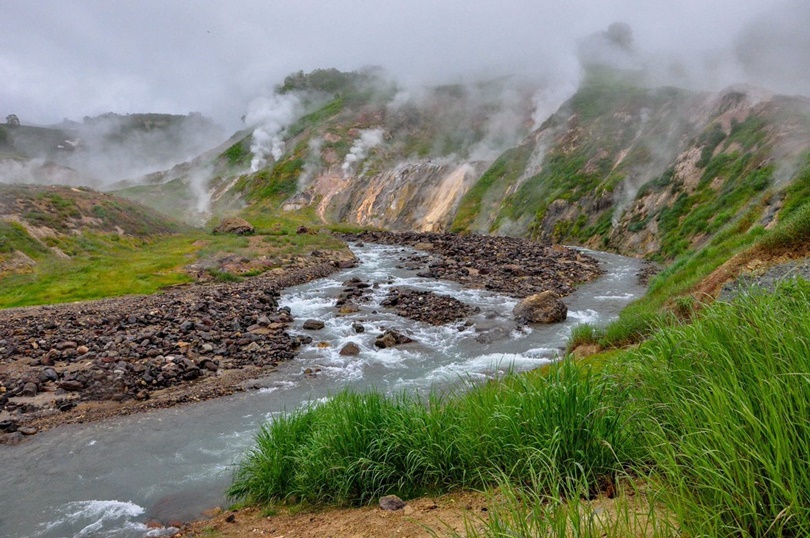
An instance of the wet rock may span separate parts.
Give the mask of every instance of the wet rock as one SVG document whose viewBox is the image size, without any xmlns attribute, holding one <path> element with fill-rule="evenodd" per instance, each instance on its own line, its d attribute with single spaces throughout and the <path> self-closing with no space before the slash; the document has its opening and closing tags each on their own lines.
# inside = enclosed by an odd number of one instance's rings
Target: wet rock
<svg viewBox="0 0 810 538">
<path fill-rule="evenodd" d="M 359 355 L 360 351 L 360 347 L 355 343 L 349 342 L 340 350 L 339 354 L 342 356 L 355 356 Z"/>
<path fill-rule="evenodd" d="M 516 320 L 522 323 L 537 323 L 544 324 L 560 322 L 566 319 L 567 315 L 567 307 L 554 291 L 549 290 L 541 293 L 529 296 L 519 303 L 513 310 L 513 314 Z"/>
<path fill-rule="evenodd" d="M 357 305 L 352 302 L 347 302 L 339 308 L 338 313 L 344 315 L 349 314 L 356 313 L 360 311 L 360 309 Z"/>
<path fill-rule="evenodd" d="M 383 349 L 413 342 L 414 340 L 405 335 L 393 330 L 387 330 L 381 335 L 377 336 L 374 342 L 374 346 Z"/>
<path fill-rule="evenodd" d="M 243 219 L 235 217 L 225 218 L 214 228 L 213 233 L 218 234 L 249 235 L 255 233 L 255 228 L 250 223 Z"/>
<path fill-rule="evenodd" d="M 324 328 L 325 324 L 323 321 L 319 320 L 311 319 L 307 319 L 303 324 L 303 330 L 320 330 Z"/>
<path fill-rule="evenodd" d="M 353 323 L 352 325 L 352 329 L 353 329 L 355 333 L 362 333 L 365 331 L 365 327 L 362 324 L 358 323 Z"/>
<path fill-rule="evenodd" d="M 22 433 L 18 432 L 0 434 L 0 445 L 7 445 L 12 446 L 20 444 L 23 440 L 24 437 Z"/>
<path fill-rule="evenodd" d="M 406 507 L 406 503 L 396 495 L 389 495 L 380 498 L 379 503 L 380 508 L 387 511 L 397 511 L 402 509 Z"/>
</svg>

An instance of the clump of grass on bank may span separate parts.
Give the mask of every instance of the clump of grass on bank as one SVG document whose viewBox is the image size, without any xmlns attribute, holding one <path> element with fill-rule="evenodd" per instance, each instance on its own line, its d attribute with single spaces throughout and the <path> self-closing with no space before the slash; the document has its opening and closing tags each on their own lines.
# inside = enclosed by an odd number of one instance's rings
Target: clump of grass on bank
<svg viewBox="0 0 810 538">
<path fill-rule="evenodd" d="M 562 476 L 576 476 L 585 489 L 578 494 L 586 495 L 611 479 L 633 448 L 632 428 L 622 406 L 621 390 L 611 385 L 610 379 L 567 361 L 551 368 L 545 376 L 513 376 L 445 398 L 432 397 L 426 402 L 406 395 L 388 398 L 376 392 L 364 394 L 342 392 L 323 405 L 291 413 L 263 427 L 257 438 L 257 445 L 240 464 L 229 492 L 232 497 L 261 504 L 289 500 L 317 503 L 361 504 L 391 492 L 405 497 L 463 487 L 481 487 L 504 475 L 518 481 L 530 478 L 532 469 L 541 463 Z M 548 484 L 559 495 L 563 484 Z"/>
</svg>

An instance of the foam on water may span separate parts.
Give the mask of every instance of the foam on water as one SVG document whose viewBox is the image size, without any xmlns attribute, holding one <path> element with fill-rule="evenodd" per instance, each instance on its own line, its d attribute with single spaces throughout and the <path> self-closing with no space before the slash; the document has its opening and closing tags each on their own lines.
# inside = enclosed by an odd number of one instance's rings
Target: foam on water
<svg viewBox="0 0 810 538">
<path fill-rule="evenodd" d="M 69 502 L 53 510 L 56 517 L 48 522 L 40 525 L 40 531 L 32 536 L 41 536 L 55 532 L 65 532 L 75 538 L 108 537 L 124 536 L 134 531 L 146 531 L 146 526 L 142 523 L 131 520 L 144 513 L 144 508 L 132 502 L 125 502 L 114 500 L 87 500 Z"/>
</svg>

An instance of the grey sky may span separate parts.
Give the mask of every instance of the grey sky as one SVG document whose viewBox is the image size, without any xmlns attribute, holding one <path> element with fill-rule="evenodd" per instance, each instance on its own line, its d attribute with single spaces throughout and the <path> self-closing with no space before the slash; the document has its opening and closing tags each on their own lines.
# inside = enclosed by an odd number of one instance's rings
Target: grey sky
<svg viewBox="0 0 810 538">
<path fill-rule="evenodd" d="M 289 72 L 324 67 L 355 69 L 365 65 L 382 65 L 399 79 L 412 83 L 436 83 L 472 76 L 518 73 L 547 75 L 570 70 L 577 39 L 622 20 L 632 27 L 638 49 L 648 54 L 671 54 L 677 51 L 690 64 L 710 50 L 722 60 L 734 57 L 732 48 L 745 26 L 779 4 L 771 0 L 396 0 L 247 0 L 223 2 L 131 0 L 0 0 L 4 31 L 0 33 L 0 117 L 16 112 L 24 123 L 48 123 L 106 112 L 200 112 L 233 129 L 252 98 L 267 93 Z M 693 82 L 719 83 L 733 80 L 745 71 L 732 63 L 721 68 L 694 72 Z M 781 17 L 769 29 L 778 31 Z"/>
</svg>

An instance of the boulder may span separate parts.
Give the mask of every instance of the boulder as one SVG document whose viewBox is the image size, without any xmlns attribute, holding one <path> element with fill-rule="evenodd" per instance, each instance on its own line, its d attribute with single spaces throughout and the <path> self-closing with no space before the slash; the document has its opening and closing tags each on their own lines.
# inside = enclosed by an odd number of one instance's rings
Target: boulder
<svg viewBox="0 0 810 538">
<path fill-rule="evenodd" d="M 340 350 L 339 354 L 342 356 L 354 356 L 359 355 L 360 351 L 360 347 L 355 343 L 349 342 Z"/>
<path fill-rule="evenodd" d="M 379 503 L 380 508 L 387 511 L 396 511 L 405 508 L 406 504 L 402 499 L 395 495 L 389 495 L 380 498 Z"/>
<path fill-rule="evenodd" d="M 560 322 L 566 319 L 567 315 L 567 307 L 556 293 L 550 290 L 538 294 L 530 295 L 520 302 L 513 310 L 513 315 L 518 322 L 525 323 L 537 323 L 544 324 Z"/>
<path fill-rule="evenodd" d="M 303 329 L 308 330 L 319 330 L 324 328 L 325 324 L 323 321 L 312 319 L 307 319 L 303 324 Z"/>
<path fill-rule="evenodd" d="M 249 235 L 255 233 L 255 228 L 250 223 L 243 219 L 235 217 L 224 218 L 214 229 L 212 233 L 220 234 Z"/>
</svg>

